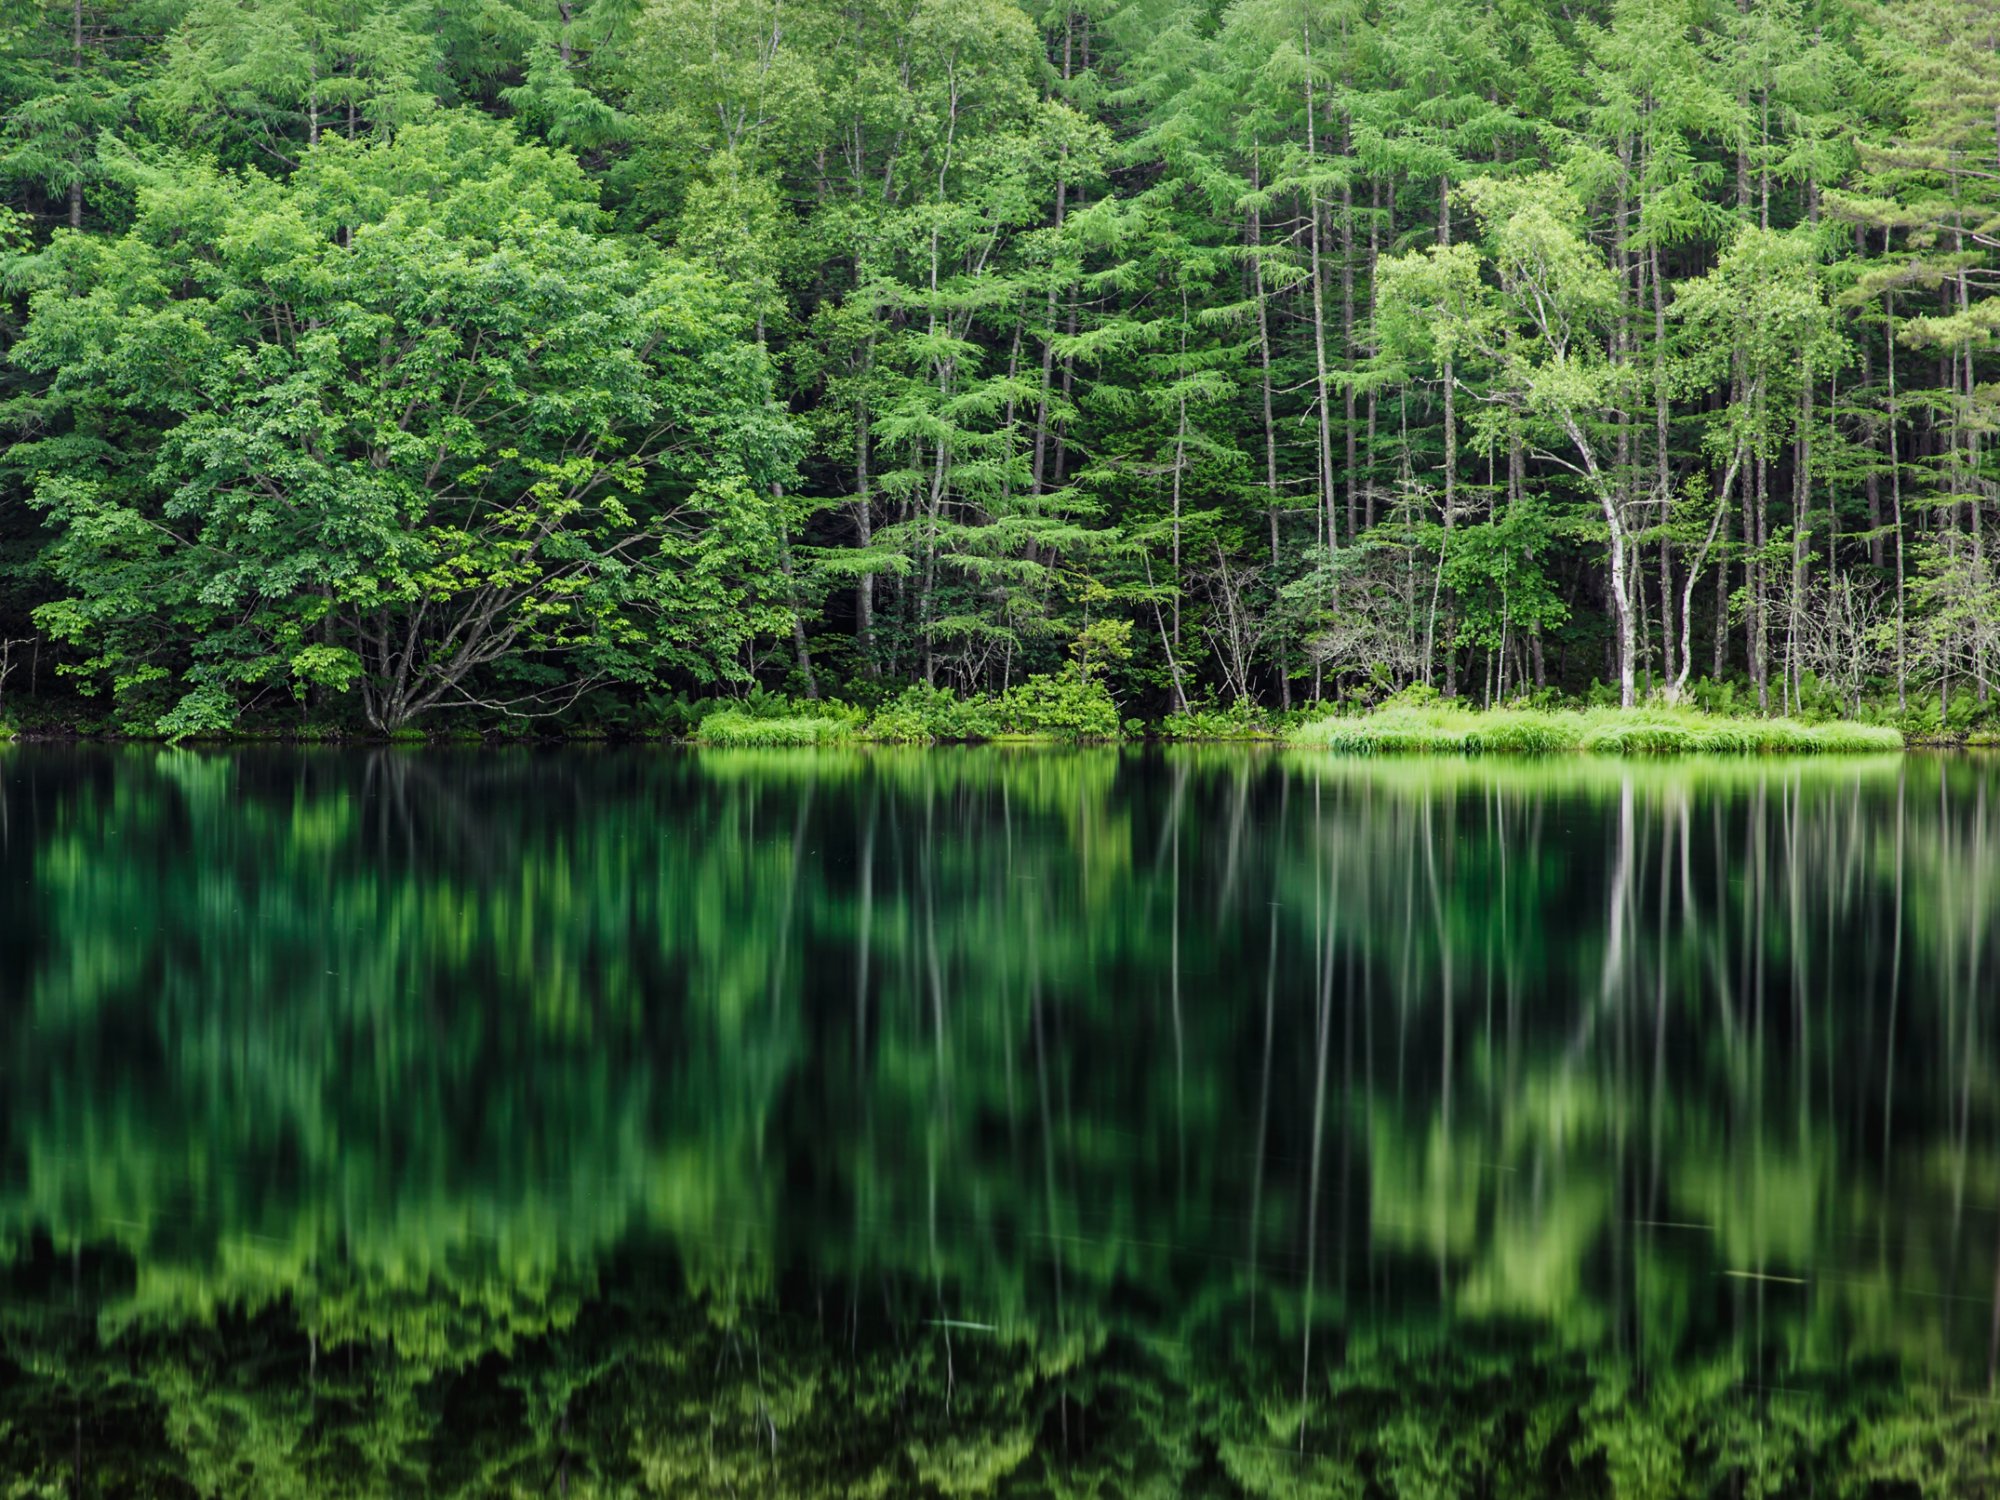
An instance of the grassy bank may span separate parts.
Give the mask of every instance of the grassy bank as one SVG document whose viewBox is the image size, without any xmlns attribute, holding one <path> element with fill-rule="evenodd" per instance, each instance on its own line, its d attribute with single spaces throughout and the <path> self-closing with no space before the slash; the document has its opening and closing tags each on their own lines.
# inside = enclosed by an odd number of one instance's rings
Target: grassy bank
<svg viewBox="0 0 2000 1500">
<path fill-rule="evenodd" d="M 1289 737 L 1295 746 L 1361 754 L 1422 753 L 1509 754 L 1591 753 L 1613 755 L 1669 754 L 1872 753 L 1902 749 L 1904 737 L 1892 727 L 1844 722 L 1808 724 L 1793 720 L 1725 717 L 1686 709 L 1476 710 L 1434 703 L 1419 706 L 1391 705 L 1363 715 L 1327 717 L 1302 726 Z"/>
<path fill-rule="evenodd" d="M 914 685 L 871 708 L 835 700 L 804 701 L 759 693 L 729 705 L 685 704 L 683 724 L 668 726 L 669 732 L 702 745 L 751 747 L 812 746 L 845 743 L 917 744 L 1002 741 L 1053 742 L 1109 742 L 1125 733 L 1116 702 L 1102 681 L 1071 671 L 1022 679 L 1002 694 L 960 697 L 938 688 Z"/>
<path fill-rule="evenodd" d="M 845 743 L 855 738 L 857 726 L 851 718 L 827 716 L 758 717 L 738 712 L 725 711 L 707 715 L 701 722 L 696 738 L 703 744 L 739 748 L 767 748 L 817 746 Z"/>
</svg>

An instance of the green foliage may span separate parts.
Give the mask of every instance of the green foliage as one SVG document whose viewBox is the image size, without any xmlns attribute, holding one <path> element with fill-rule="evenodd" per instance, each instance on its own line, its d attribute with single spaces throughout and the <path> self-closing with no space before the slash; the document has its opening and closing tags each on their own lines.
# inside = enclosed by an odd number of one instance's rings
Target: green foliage
<svg viewBox="0 0 2000 1500">
<path fill-rule="evenodd" d="M 1168 741 L 1215 742 L 1277 739 L 1279 735 L 1278 717 L 1252 704 L 1239 701 L 1228 705 L 1197 705 L 1184 712 L 1167 715 L 1158 723 L 1157 735 Z"/>
<path fill-rule="evenodd" d="M 885 705 L 913 682 L 977 704 L 1075 665 L 1142 724 L 1230 701 L 1276 716 L 1431 685 L 1471 700 L 1688 701 L 1705 677 L 1747 683 L 1759 714 L 1878 716 L 1963 734 L 1956 688 L 1993 700 L 2000 359 L 1993 235 L 2000 70 L 1981 0 L 1516 3 L 1320 0 L 862 3 L 682 0 L 0 0 L 0 642 L 37 642 L 36 721 L 180 738 L 263 734 L 311 720 L 374 735 L 447 715 L 492 734 L 688 732 L 697 699 L 764 688 Z M 910 743 L 1016 730 L 911 700 L 884 717 L 880 736 Z M 1096 736 L 1105 722 L 1027 703 L 1013 717 Z"/>
<path fill-rule="evenodd" d="M 1030 677 L 1014 685 L 994 703 L 993 720 L 999 734 L 1083 741 L 1110 741 L 1120 738 L 1122 726 L 1117 704 L 1101 680 L 1084 676 L 1078 668 L 1070 667 L 1055 673 Z"/>
<path fill-rule="evenodd" d="M 749 715 L 726 709 L 705 715 L 693 737 L 700 743 L 717 746 L 759 748 L 842 744 L 854 737 L 855 727 L 851 719 L 822 716 L 768 717 Z"/>
<path fill-rule="evenodd" d="M 76 437 L 23 446 L 17 460 L 39 475 L 37 501 L 62 528 L 50 565 L 72 593 L 37 616 L 48 631 L 90 653 L 77 670 L 136 704 L 171 695 L 155 726 L 176 737 L 227 728 L 244 703 L 275 694 L 359 694 L 367 722 L 382 732 L 463 702 L 531 711 L 594 681 L 652 682 L 665 669 L 715 676 L 759 625 L 756 578 L 775 508 L 764 493 L 787 451 L 759 360 L 734 339 L 740 308 L 706 274 L 593 233 L 595 192 L 570 160 L 476 116 L 450 116 L 368 144 L 323 139 L 287 184 L 197 172 L 147 186 L 136 227 L 117 245 L 59 245 L 14 359 L 52 376 L 51 398 L 77 428 L 125 435 L 82 465 Z"/>
<path fill-rule="evenodd" d="M 867 723 L 866 735 L 870 739 L 887 743 L 918 744 L 987 740 L 999 732 L 994 700 L 983 696 L 962 697 L 940 688 L 914 683 L 876 710 Z"/>
<path fill-rule="evenodd" d="M 1363 715 L 1328 717 L 1307 722 L 1290 735 L 1293 744 L 1350 753 L 1458 753 L 1547 754 L 1578 751 L 1601 755 L 1712 754 L 1877 753 L 1902 749 L 1903 735 L 1890 726 L 1841 722 L 1810 724 L 1792 720 L 1721 716 L 1692 710 L 1667 708 L 1566 710 L 1498 709 L 1482 712 L 1442 703 L 1393 703 Z"/>
</svg>

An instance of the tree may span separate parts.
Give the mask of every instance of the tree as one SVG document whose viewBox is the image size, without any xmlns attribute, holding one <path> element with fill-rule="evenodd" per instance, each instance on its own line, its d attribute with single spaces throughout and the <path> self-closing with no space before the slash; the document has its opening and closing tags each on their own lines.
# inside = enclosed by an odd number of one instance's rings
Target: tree
<svg viewBox="0 0 2000 1500">
<path fill-rule="evenodd" d="M 1481 349 L 1494 363 L 1493 391 L 1542 442 L 1536 455 L 1576 475 L 1604 519 L 1621 705 L 1635 703 L 1636 607 L 1633 579 L 1633 519 L 1604 451 L 1603 414 L 1629 398 L 1633 373 L 1616 359 L 1612 337 L 1618 285 L 1600 252 L 1578 231 L 1582 208 L 1573 193 L 1552 173 L 1513 179 L 1482 178 L 1462 190 L 1483 228 L 1485 257 L 1499 285 L 1499 316 Z"/>
<path fill-rule="evenodd" d="M 597 682 L 730 675 L 738 647 L 775 618 L 758 584 L 783 507 L 771 496 L 791 448 L 759 351 L 741 339 L 745 308 L 708 273 L 594 233 L 594 190 L 567 155 L 518 143 L 507 127 L 460 114 L 371 143 L 324 137 L 289 182 L 189 169 L 161 175 L 142 192 L 138 223 L 116 243 L 58 242 L 15 360 L 52 376 L 51 398 L 77 433 L 119 431 L 124 451 L 78 463 L 74 436 L 49 443 L 36 494 L 63 529 L 52 563 L 70 596 L 40 611 L 45 628 L 91 653 L 83 670 L 135 704 L 175 693 L 154 721 L 170 734 L 220 729 L 263 696 L 358 689 L 369 724 L 388 732 L 436 709 L 476 703 L 511 712 L 547 711 Z"/>
<path fill-rule="evenodd" d="M 1820 371 L 1838 368 L 1845 354 L 1818 271 L 1818 248 L 1810 234 L 1743 228 L 1710 273 L 1678 287 L 1673 313 L 1688 335 L 1675 367 L 1675 377 L 1684 391 L 1706 391 L 1726 384 L 1732 396 L 1707 436 L 1708 455 L 1720 477 L 1713 492 L 1679 508 L 1672 519 L 1701 538 L 1686 566 L 1681 607 L 1682 636 L 1680 669 L 1672 687 L 1676 697 L 1685 692 L 1691 665 L 1691 617 L 1694 591 L 1722 525 L 1735 481 L 1752 460 L 1772 462 L 1798 427 L 1804 394 Z M 1697 507 L 1708 512 L 1706 527 L 1682 514 Z M 1800 584 L 1796 578 L 1785 592 L 1794 599 Z M 1760 596 L 1749 607 L 1762 608 Z"/>
</svg>

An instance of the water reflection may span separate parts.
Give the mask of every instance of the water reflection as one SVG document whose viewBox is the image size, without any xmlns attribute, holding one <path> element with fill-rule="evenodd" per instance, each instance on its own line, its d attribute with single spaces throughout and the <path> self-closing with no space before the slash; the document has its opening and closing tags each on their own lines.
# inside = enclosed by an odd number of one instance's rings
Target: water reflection
<svg viewBox="0 0 2000 1500">
<path fill-rule="evenodd" d="M 1993 1034 L 2000 766 L 1968 759 L 1686 764 L 1373 762 L 1254 753 L 201 754 L 17 749 L 1 758 L 0 1472 L 21 1494 L 1596 1495 L 1985 1492 L 2000 1483 L 2000 1060 Z"/>
</svg>

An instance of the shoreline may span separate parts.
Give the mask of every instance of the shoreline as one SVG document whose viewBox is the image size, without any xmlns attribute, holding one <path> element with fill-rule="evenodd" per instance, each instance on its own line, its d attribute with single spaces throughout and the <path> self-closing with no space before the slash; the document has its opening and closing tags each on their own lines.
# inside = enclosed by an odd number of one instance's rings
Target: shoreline
<svg viewBox="0 0 2000 1500">
<path fill-rule="evenodd" d="M 1209 733 L 1161 732 L 1159 724 L 1115 737 L 1027 733 L 918 739 L 877 736 L 861 733 L 792 732 L 792 720 L 772 718 L 754 739 L 665 734 L 600 732 L 500 735 L 464 731 L 390 736 L 368 733 L 250 731 L 169 741 L 165 736 L 84 731 L 71 727 L 0 730 L 0 747 L 78 745 L 235 749 L 281 747 L 446 749 L 575 748 L 795 749 L 1104 748 L 1151 746 L 1234 746 L 1326 752 L 1334 756 L 1596 757 L 1878 754 L 1905 751 L 1968 751 L 2000 748 L 2000 734 L 1981 730 L 1947 736 L 1903 733 L 1893 727 L 1843 720 L 1809 723 L 1788 719 L 1735 718 L 1657 710 L 1391 710 L 1332 716 L 1287 729 Z"/>
</svg>

